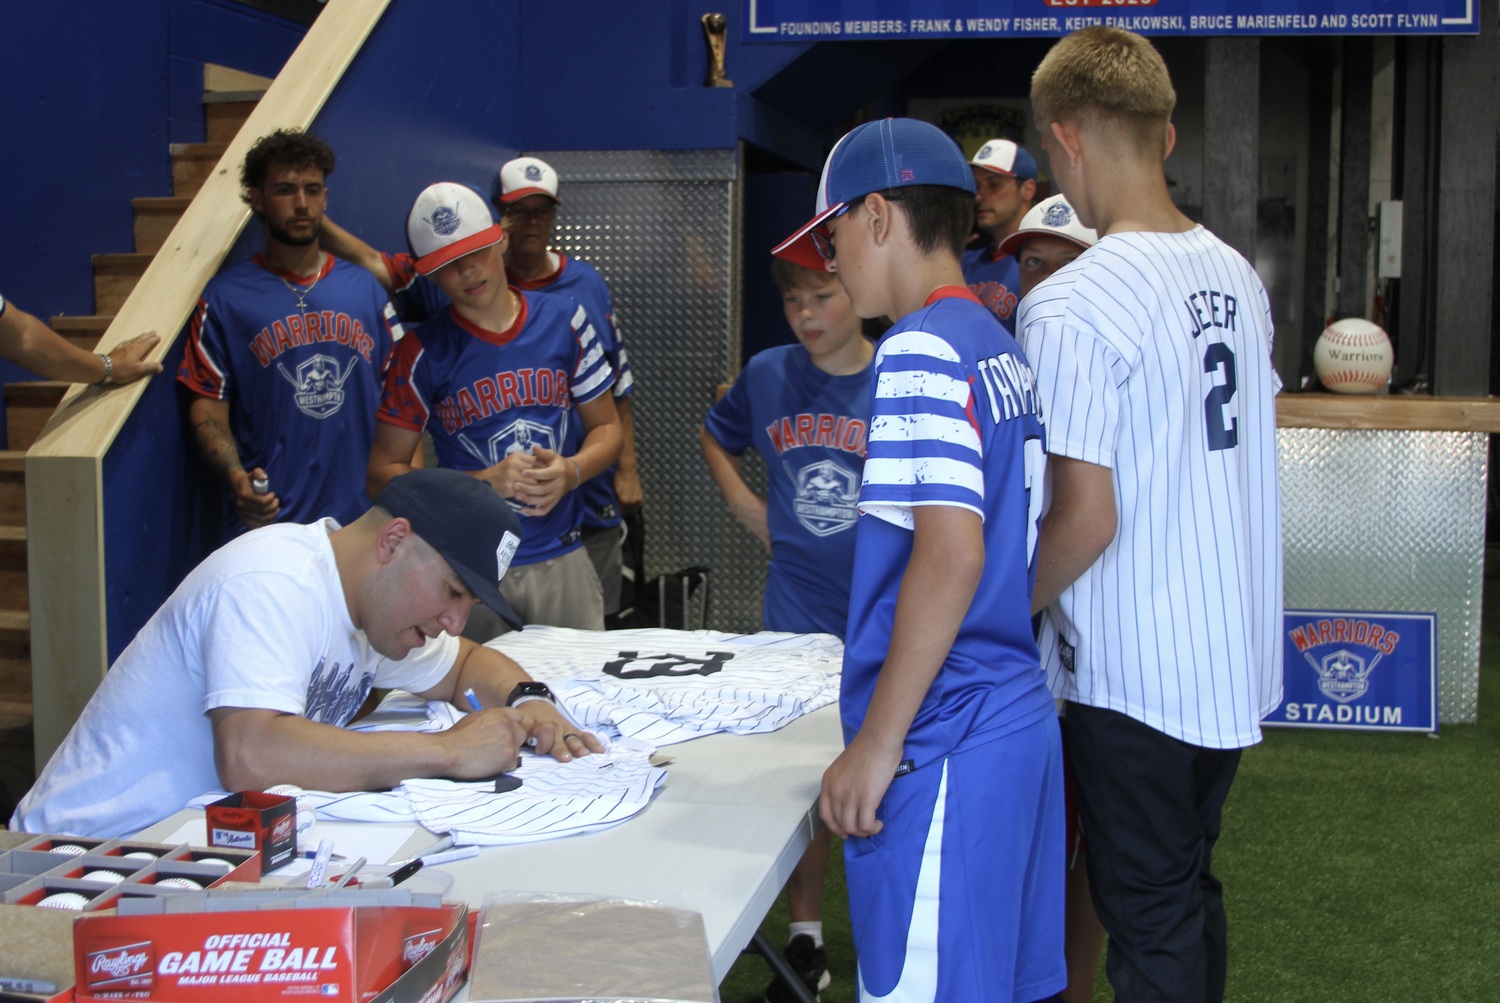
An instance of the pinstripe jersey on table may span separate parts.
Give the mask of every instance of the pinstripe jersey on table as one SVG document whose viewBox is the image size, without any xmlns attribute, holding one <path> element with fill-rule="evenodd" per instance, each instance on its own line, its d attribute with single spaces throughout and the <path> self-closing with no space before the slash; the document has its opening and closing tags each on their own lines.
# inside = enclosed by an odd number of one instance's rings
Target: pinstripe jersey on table
<svg viewBox="0 0 1500 1003">
<path fill-rule="evenodd" d="M 1282 523 L 1277 482 L 1274 396 L 1281 386 L 1270 360 L 1272 328 L 1267 294 L 1248 262 L 1208 231 L 1199 226 L 1185 233 L 1127 233 L 1108 236 L 1037 288 L 1021 303 L 1021 342 L 1036 371 L 1046 419 L 1048 453 L 1112 468 L 1119 528 L 1100 558 L 1044 612 L 1039 646 L 1055 695 L 1121 712 L 1180 740 L 1210 748 L 1238 748 L 1260 740 L 1259 720 L 1281 700 Z"/>
<path fill-rule="evenodd" d="M 718 632 L 645 629 L 600 632 L 530 625 L 522 631 L 502 635 L 486 645 L 506 653 L 534 677 L 548 683 L 571 718 L 583 728 L 626 736 L 661 746 L 719 732 L 746 734 L 770 732 L 837 699 L 843 645 L 834 635 L 773 632 L 739 635 Z"/>
</svg>

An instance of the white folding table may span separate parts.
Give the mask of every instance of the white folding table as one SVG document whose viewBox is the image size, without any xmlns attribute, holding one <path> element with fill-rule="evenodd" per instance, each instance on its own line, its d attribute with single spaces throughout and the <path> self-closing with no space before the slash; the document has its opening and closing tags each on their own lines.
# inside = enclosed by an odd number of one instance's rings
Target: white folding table
<svg viewBox="0 0 1500 1003">
<path fill-rule="evenodd" d="M 747 947 L 816 829 L 816 801 L 823 771 L 842 749 L 837 706 L 832 705 L 799 719 L 774 733 L 748 736 L 714 735 L 660 749 L 671 760 L 667 782 L 641 814 L 610 830 L 535 843 L 483 848 L 477 857 L 441 865 L 456 880 L 451 896 L 477 907 L 491 890 L 596 894 L 655 902 L 702 913 L 716 981 L 722 981 L 743 948 Z M 139 833 L 141 839 L 158 841 L 179 830 L 194 813 L 184 811 Z M 398 859 L 433 842 L 432 833 L 412 825 L 412 835 L 397 854 Z"/>
</svg>

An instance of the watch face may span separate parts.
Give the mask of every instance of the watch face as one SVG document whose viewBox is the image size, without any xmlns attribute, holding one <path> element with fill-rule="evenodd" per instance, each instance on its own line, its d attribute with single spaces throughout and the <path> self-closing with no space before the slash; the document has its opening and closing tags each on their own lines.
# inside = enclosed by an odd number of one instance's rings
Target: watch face
<svg viewBox="0 0 1500 1003">
<path fill-rule="evenodd" d="M 553 694 L 545 684 L 537 681 L 526 681 L 517 684 L 510 693 L 506 702 L 508 706 L 514 705 L 518 700 L 524 697 L 539 697 L 549 700 L 554 700 Z"/>
</svg>

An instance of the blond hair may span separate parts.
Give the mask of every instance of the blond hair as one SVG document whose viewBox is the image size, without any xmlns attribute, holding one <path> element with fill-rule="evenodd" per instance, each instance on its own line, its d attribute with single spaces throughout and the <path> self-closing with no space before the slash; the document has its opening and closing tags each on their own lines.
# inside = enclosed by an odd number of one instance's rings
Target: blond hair
<svg viewBox="0 0 1500 1003">
<path fill-rule="evenodd" d="M 1152 44 L 1144 37 L 1122 29 L 1100 26 L 1078 30 L 1055 43 L 1032 75 L 1031 98 L 1036 124 L 1043 130 L 1052 123 L 1071 120 L 1084 125 L 1124 127 L 1141 141 L 1164 144 L 1177 97 L 1164 61 Z"/>
</svg>

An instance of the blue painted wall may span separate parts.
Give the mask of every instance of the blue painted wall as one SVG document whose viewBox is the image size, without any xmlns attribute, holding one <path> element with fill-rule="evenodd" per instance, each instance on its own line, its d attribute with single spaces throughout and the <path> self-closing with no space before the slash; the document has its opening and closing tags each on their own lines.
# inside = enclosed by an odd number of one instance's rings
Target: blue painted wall
<svg viewBox="0 0 1500 1003">
<path fill-rule="evenodd" d="M 612 0 L 396 0 L 314 124 L 338 152 L 339 164 L 330 181 L 330 215 L 380 248 L 403 248 L 405 211 L 422 185 L 447 178 L 485 185 L 499 163 L 526 149 L 725 149 L 746 138 L 807 171 L 820 165 L 833 125 L 860 101 L 859 88 L 840 87 L 833 109 L 808 122 L 817 95 L 768 89 L 769 103 L 755 93 L 789 64 L 810 54 L 809 45 L 743 45 L 737 5 L 669 0 L 623 3 Z M 131 197 L 170 193 L 169 143 L 202 140 L 199 84 L 205 60 L 272 77 L 305 29 L 224 0 L 147 0 L 125 6 L 109 0 L 75 0 L 64 19 L 49 5 L 7 5 L 0 17 L 0 33 L 29 41 L 0 64 L 0 93 L 11 95 L 5 120 L 9 137 L 45 137 L 34 153 L 0 160 L 8 240 L 0 244 L 0 288 L 38 315 L 93 312 L 90 253 L 132 249 Z M 169 375 L 181 353 L 179 345 L 105 459 L 109 653 L 112 660 L 186 572 L 212 547 L 217 485 L 203 475 L 185 427 L 183 402 Z M 794 173 L 782 181 L 750 186 L 759 226 L 749 228 L 756 245 L 803 215 L 811 177 Z M 728 89 L 704 88 L 708 59 L 700 17 L 715 8 L 729 16 Z M 237 261 L 258 247 L 261 235 L 252 227 L 230 257 Z M 757 330 L 785 326 L 775 310 Z M 755 284 L 766 285 L 758 257 Z"/>
</svg>

